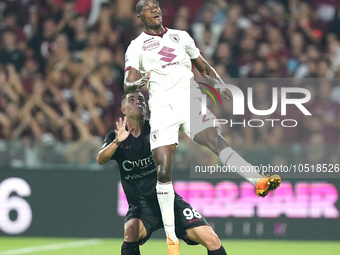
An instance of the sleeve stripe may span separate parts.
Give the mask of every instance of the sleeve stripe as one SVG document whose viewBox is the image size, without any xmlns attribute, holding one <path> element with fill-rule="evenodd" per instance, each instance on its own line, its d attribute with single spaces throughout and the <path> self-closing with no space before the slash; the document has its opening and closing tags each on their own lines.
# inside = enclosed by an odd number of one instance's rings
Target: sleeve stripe
<svg viewBox="0 0 340 255">
<path fill-rule="evenodd" d="M 130 70 L 131 66 L 129 66 L 124 69 L 124 73 L 129 70 Z"/>
</svg>

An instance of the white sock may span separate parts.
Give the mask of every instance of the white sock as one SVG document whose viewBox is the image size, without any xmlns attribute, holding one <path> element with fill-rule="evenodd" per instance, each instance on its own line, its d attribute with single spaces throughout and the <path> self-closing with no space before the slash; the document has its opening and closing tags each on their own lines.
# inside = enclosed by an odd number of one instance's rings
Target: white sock
<svg viewBox="0 0 340 255">
<path fill-rule="evenodd" d="M 174 205 L 174 198 L 175 196 L 172 182 L 164 183 L 157 182 L 156 186 L 157 196 L 159 204 L 161 211 L 164 227 L 165 233 L 166 231 L 166 236 L 172 238 L 170 239 L 175 242 L 179 241 L 175 233 L 175 226 Z"/>
<path fill-rule="evenodd" d="M 232 167 L 236 167 L 237 172 L 236 173 L 243 177 L 254 185 L 256 186 L 256 185 L 258 181 L 262 176 L 258 172 L 252 171 L 241 171 L 241 169 L 245 170 L 246 168 L 248 169 L 252 168 L 252 165 L 246 161 L 236 152 L 230 147 L 227 147 L 221 151 L 219 157 L 221 161 L 224 165 Z"/>
</svg>

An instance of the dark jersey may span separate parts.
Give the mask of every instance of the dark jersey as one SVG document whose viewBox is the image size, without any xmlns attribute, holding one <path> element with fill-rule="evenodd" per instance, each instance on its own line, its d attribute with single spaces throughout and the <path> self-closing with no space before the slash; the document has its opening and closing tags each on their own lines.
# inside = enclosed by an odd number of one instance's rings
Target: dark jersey
<svg viewBox="0 0 340 255">
<path fill-rule="evenodd" d="M 149 122 L 146 120 L 140 135 L 136 138 L 130 134 L 128 138 L 120 144 L 111 159 L 118 161 L 122 184 L 129 206 L 134 205 L 139 207 L 158 208 L 158 202 L 156 192 L 157 175 L 149 141 L 150 129 Z M 106 135 L 102 149 L 109 145 L 115 138 L 115 131 L 112 130 Z"/>
</svg>

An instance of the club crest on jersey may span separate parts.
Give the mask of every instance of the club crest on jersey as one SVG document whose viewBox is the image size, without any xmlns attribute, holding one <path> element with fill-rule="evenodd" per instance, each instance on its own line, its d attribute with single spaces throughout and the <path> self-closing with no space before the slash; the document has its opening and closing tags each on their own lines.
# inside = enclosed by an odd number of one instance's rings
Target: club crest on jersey
<svg viewBox="0 0 340 255">
<path fill-rule="evenodd" d="M 158 41 L 149 41 L 151 42 L 144 43 L 142 47 L 142 50 L 145 51 L 150 51 L 159 47 L 160 46 L 160 42 Z"/>
<path fill-rule="evenodd" d="M 159 130 L 154 130 L 156 131 L 152 131 L 150 134 L 151 138 L 153 142 L 156 142 L 159 136 Z"/>
<path fill-rule="evenodd" d="M 180 39 L 178 34 L 170 34 L 169 36 L 172 41 L 176 43 L 177 43 L 181 40 Z"/>
</svg>

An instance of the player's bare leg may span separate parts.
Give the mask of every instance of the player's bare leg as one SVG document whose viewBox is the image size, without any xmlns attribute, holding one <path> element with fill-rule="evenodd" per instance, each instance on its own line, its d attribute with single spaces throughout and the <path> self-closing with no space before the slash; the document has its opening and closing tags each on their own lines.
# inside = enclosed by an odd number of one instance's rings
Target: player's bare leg
<svg viewBox="0 0 340 255">
<path fill-rule="evenodd" d="M 246 161 L 236 152 L 231 148 L 220 132 L 220 128 L 210 127 L 195 135 L 194 141 L 201 145 L 205 146 L 212 150 L 220 159 L 224 165 L 229 166 L 236 167 L 237 170 L 241 169 L 241 167 L 252 167 L 251 164 Z M 281 184 L 281 179 L 279 175 L 275 175 L 266 177 L 259 174 L 261 173 L 252 172 L 250 173 L 246 171 L 239 171 L 237 173 L 252 183 L 256 186 L 256 192 L 257 196 L 265 197 L 270 191 L 275 189 Z"/>
<path fill-rule="evenodd" d="M 140 219 L 134 218 L 126 222 L 124 226 L 124 240 L 123 244 L 121 248 L 121 255 L 140 255 L 139 244 L 139 240 L 142 239 L 147 236 L 147 232 L 142 221 Z"/>
<path fill-rule="evenodd" d="M 175 233 L 174 199 L 175 197 L 172 181 L 171 168 L 171 162 L 173 154 L 177 145 L 174 144 L 170 145 L 163 146 L 156 148 L 152 151 L 154 160 L 156 166 L 157 174 L 157 182 L 156 187 L 158 200 L 161 211 L 164 227 L 165 232 L 166 232 L 168 248 L 168 255 L 179 255 L 179 241 Z"/>
<path fill-rule="evenodd" d="M 189 229 L 186 230 L 187 237 L 191 240 L 196 242 L 206 247 L 208 251 L 208 255 L 225 255 L 227 254 L 223 246 L 222 246 L 218 236 L 210 226 L 199 226 L 201 227 L 196 227 Z"/>
</svg>

